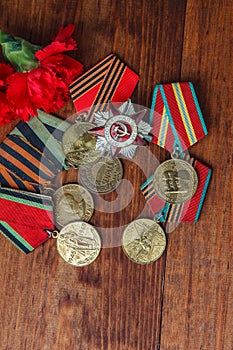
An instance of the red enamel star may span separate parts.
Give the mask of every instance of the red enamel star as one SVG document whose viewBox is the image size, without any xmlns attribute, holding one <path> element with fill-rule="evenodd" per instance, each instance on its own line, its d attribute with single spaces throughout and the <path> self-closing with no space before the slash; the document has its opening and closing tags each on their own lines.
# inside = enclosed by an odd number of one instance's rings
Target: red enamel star
<svg viewBox="0 0 233 350">
<path fill-rule="evenodd" d="M 99 126 L 95 127 L 88 132 L 102 138 L 98 149 L 103 148 L 109 148 L 112 158 L 116 157 L 120 153 L 124 154 L 130 158 L 132 157 L 136 150 L 136 146 L 145 146 L 146 143 L 139 134 L 140 130 L 140 124 L 146 113 L 146 108 L 140 111 L 131 113 L 130 115 L 126 113 L 130 106 L 132 112 L 132 104 L 130 100 L 125 103 L 126 105 L 124 109 L 118 109 L 115 105 L 110 102 L 109 105 L 107 117 L 105 115 L 98 113 L 97 118 Z M 148 125 L 147 123 L 143 122 L 144 124 Z"/>
</svg>

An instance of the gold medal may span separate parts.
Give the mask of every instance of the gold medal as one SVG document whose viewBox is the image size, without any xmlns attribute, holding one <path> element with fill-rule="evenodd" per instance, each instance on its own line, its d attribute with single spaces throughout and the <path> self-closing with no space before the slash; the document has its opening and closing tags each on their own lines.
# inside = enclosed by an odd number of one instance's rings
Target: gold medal
<svg viewBox="0 0 233 350">
<path fill-rule="evenodd" d="M 62 140 L 62 147 L 67 163 L 72 165 L 76 167 L 82 165 L 96 161 L 100 156 L 100 152 L 95 149 L 96 145 L 97 137 L 88 133 L 88 129 L 89 130 L 96 126 L 92 123 L 84 122 L 77 122 L 69 128 L 67 130 L 64 134 Z"/>
<path fill-rule="evenodd" d="M 198 178 L 196 173 L 193 167 L 187 162 L 183 160 L 179 159 L 171 159 L 166 161 L 159 165 L 154 174 L 153 184 L 155 190 L 157 194 L 161 199 L 165 201 L 173 204 L 182 203 L 186 201 L 190 200 L 196 191 L 198 184 Z"/>
<path fill-rule="evenodd" d="M 67 225 L 59 232 L 52 233 L 52 237 L 57 238 L 57 248 L 58 252 L 63 259 L 68 263 L 74 266 L 80 267 L 88 265 L 94 261 L 98 256 L 100 252 L 101 248 L 101 239 L 97 231 L 94 227 L 87 223 L 82 221 L 77 221 L 79 222 L 74 222 Z M 57 233 L 57 235 L 54 234 Z"/>
<path fill-rule="evenodd" d="M 79 169 L 79 178 L 81 183 L 86 187 L 87 187 L 90 192 L 94 193 L 105 194 L 111 192 L 116 189 L 120 182 L 123 176 L 123 168 L 121 163 L 118 158 L 112 159 L 108 157 L 101 157 L 97 163 L 91 164 L 88 165 Z"/>
<path fill-rule="evenodd" d="M 164 232 L 162 228 L 159 224 L 154 221 L 150 219 L 143 218 L 135 220 L 129 224 L 123 232 L 122 243 L 123 250 L 129 259 L 136 263 L 141 264 L 148 264 L 153 262 L 160 258 L 164 251 L 166 246 L 166 237 Z"/>
<path fill-rule="evenodd" d="M 72 222 L 79 221 L 77 220 L 89 221 L 93 214 L 94 210 L 94 202 L 92 197 L 90 193 L 86 189 L 81 186 L 77 184 L 68 184 L 63 186 L 56 190 L 57 191 L 53 194 L 54 208 L 54 213 L 56 225 L 60 228 Z"/>
</svg>

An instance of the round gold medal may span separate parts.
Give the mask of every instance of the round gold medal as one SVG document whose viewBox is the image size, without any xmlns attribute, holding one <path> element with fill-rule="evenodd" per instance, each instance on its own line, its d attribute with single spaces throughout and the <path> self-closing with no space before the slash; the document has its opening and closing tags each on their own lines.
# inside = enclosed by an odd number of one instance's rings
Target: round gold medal
<svg viewBox="0 0 233 350">
<path fill-rule="evenodd" d="M 102 157 L 97 162 L 93 164 L 89 164 L 83 167 L 80 167 L 79 172 L 79 177 L 80 181 L 90 192 L 95 193 L 105 194 L 111 192 L 116 189 L 120 182 L 123 176 L 123 170 L 121 162 L 118 158 L 112 159 L 108 157 Z"/>
<path fill-rule="evenodd" d="M 100 151 L 95 149 L 96 145 L 97 137 L 88 133 L 89 130 L 95 127 L 95 125 L 91 123 L 85 122 L 78 122 L 73 125 L 67 129 L 63 136 L 62 141 L 62 148 L 67 162 L 74 166 L 78 166 L 93 162 L 97 160 L 100 156 Z"/>
<path fill-rule="evenodd" d="M 63 259 L 68 263 L 74 266 L 82 267 L 88 265 L 94 261 L 98 256 L 100 252 L 101 248 L 101 240 L 99 235 L 97 231 L 94 227 L 87 223 L 82 221 L 74 222 L 67 225 L 60 231 L 57 237 L 57 248 L 58 252 Z"/>
<path fill-rule="evenodd" d="M 159 165 L 154 174 L 153 182 L 154 188 L 157 194 L 161 199 L 165 201 L 173 204 L 182 203 L 186 201 L 190 200 L 196 191 L 198 184 L 198 178 L 196 172 L 192 166 L 184 160 L 176 159 L 171 159 L 166 161 Z"/>
<path fill-rule="evenodd" d="M 80 220 L 89 221 L 93 214 L 94 210 L 94 202 L 92 197 L 90 193 L 83 187 L 77 184 L 67 184 L 57 189 L 53 196 L 54 208 L 55 217 L 56 225 L 60 228 L 72 222 Z"/>
<path fill-rule="evenodd" d="M 122 243 L 123 250 L 129 259 L 136 263 L 141 264 L 148 264 L 153 262 L 160 258 L 164 251 L 166 246 L 166 237 L 164 232 L 162 228 L 159 224 L 154 221 L 150 219 L 143 218 L 135 220 L 129 224 L 123 232 Z"/>
</svg>

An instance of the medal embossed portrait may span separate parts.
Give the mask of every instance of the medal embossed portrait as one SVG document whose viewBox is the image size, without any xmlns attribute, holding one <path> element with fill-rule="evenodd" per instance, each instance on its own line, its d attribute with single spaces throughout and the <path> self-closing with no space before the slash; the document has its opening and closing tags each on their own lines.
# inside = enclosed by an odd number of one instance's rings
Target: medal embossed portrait
<svg viewBox="0 0 233 350">
<path fill-rule="evenodd" d="M 153 184 L 156 192 L 160 198 L 167 202 L 174 204 L 178 203 L 182 203 L 186 201 L 190 200 L 196 191 L 198 184 L 198 178 L 196 172 L 192 166 L 184 160 L 176 159 L 170 159 L 159 165 L 154 174 Z"/>
</svg>

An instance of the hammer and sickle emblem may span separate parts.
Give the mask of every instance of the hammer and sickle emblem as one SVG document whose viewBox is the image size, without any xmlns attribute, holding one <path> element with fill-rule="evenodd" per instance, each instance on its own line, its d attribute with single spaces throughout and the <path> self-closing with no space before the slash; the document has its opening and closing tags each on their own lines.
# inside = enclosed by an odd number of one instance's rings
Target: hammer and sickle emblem
<svg viewBox="0 0 233 350">
<path fill-rule="evenodd" d="M 114 140 L 116 140 L 120 137 L 123 137 L 127 135 L 131 135 L 130 134 L 127 129 L 127 127 L 124 123 L 118 122 L 118 126 L 117 124 L 114 128 L 114 132 L 117 134 L 113 136 Z"/>
</svg>

